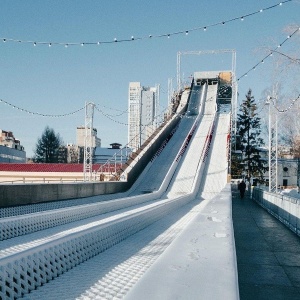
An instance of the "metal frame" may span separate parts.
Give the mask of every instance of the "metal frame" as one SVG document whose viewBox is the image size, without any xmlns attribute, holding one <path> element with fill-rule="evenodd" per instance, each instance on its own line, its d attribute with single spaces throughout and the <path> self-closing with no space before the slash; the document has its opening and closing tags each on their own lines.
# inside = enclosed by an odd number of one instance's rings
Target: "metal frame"
<svg viewBox="0 0 300 300">
<path fill-rule="evenodd" d="M 160 115 L 160 84 L 156 84 L 155 87 L 156 91 L 155 92 L 155 117 L 154 115 L 155 121 L 154 119 L 155 127 L 155 131 L 158 128 L 161 122 Z"/>
<path fill-rule="evenodd" d="M 268 97 L 266 104 L 270 105 L 269 106 L 269 192 L 272 192 L 277 193 L 278 191 L 278 165 L 277 156 L 278 147 L 277 126 L 278 128 L 277 114 L 274 108 L 273 109 L 274 103 L 271 101 L 276 99 L 277 98 Z"/>
<path fill-rule="evenodd" d="M 182 83 L 181 80 L 181 56 L 184 55 L 199 55 L 214 54 L 227 53 L 231 53 L 232 55 L 232 64 L 231 69 L 234 74 L 235 74 L 236 66 L 236 51 L 233 49 L 222 49 L 218 50 L 212 50 L 192 51 L 181 51 L 177 52 L 177 90 L 179 91 L 181 88 Z"/>
<path fill-rule="evenodd" d="M 179 92 L 180 91 L 182 87 L 181 76 L 181 56 L 184 55 L 201 55 L 214 54 L 227 53 L 231 53 L 232 57 L 231 65 L 232 81 L 232 105 L 231 112 L 232 110 L 231 125 L 231 133 L 235 135 L 236 135 L 237 125 L 236 126 L 237 120 L 237 106 L 238 86 L 236 78 L 236 50 L 232 49 L 221 49 L 217 50 L 213 50 L 191 51 L 181 51 L 177 52 L 177 91 Z M 231 171 L 231 147 L 229 147 L 229 174 Z"/>
<path fill-rule="evenodd" d="M 91 102 L 86 102 L 85 109 L 85 133 L 84 154 L 84 171 L 83 169 L 84 177 L 84 181 L 90 181 L 93 179 L 92 174 L 92 155 L 93 149 L 92 138 L 93 122 L 94 110 L 95 104 Z"/>
</svg>

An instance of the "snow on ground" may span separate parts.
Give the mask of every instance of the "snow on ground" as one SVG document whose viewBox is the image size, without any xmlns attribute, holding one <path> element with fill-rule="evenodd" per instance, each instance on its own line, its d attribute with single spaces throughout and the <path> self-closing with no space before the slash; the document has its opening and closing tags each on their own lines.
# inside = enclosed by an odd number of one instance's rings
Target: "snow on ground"
<svg viewBox="0 0 300 300">
<path fill-rule="evenodd" d="M 300 200 L 300 193 L 298 189 L 299 188 L 294 188 L 296 189 L 285 189 L 280 192 L 282 195 L 291 197 L 295 198 L 299 198 Z"/>
</svg>

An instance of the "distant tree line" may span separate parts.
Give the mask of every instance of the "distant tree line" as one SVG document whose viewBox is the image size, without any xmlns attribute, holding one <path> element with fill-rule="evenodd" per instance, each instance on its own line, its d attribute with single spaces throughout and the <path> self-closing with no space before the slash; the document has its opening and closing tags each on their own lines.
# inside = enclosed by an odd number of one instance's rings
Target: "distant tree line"
<svg viewBox="0 0 300 300">
<path fill-rule="evenodd" d="M 83 163 L 84 150 L 83 147 L 71 148 L 66 147 L 58 132 L 57 135 L 54 130 L 47 125 L 43 132 L 41 137 L 37 141 L 34 153 L 33 161 L 37 163 Z"/>
</svg>

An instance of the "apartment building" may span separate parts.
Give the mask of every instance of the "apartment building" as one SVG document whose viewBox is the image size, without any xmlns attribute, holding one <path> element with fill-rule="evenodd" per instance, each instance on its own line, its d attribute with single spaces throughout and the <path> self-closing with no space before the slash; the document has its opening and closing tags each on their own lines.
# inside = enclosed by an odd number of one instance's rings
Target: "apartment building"
<svg viewBox="0 0 300 300">
<path fill-rule="evenodd" d="M 140 82 L 129 82 L 128 105 L 128 147 L 136 151 L 152 134 L 159 125 L 161 121 L 158 119 L 159 95 L 159 86 L 151 87 L 146 87 L 142 86 Z"/>
<path fill-rule="evenodd" d="M 20 144 L 20 140 L 16 139 L 14 136 L 13 132 L 0 129 L 0 162 L 3 163 L 25 163 L 26 161 L 26 152 L 24 151 L 24 147 Z"/>
</svg>

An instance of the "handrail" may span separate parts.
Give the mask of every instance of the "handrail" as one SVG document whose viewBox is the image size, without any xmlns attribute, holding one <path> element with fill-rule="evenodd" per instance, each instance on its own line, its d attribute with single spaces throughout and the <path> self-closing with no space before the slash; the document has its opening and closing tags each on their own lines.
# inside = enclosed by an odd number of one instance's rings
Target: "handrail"
<svg viewBox="0 0 300 300">
<path fill-rule="evenodd" d="M 160 130 L 156 136 L 143 148 L 141 150 L 136 157 L 134 157 L 130 163 L 129 165 L 127 162 L 127 167 L 129 167 L 132 169 L 137 162 L 144 154 L 153 144 L 157 139 L 159 137 L 159 133 L 163 132 Z M 173 115 L 164 125 L 161 129 L 165 128 L 166 127 L 176 118 L 177 118 L 177 115 Z M 124 177 L 128 177 L 125 175 L 128 173 L 125 169 L 121 175 L 120 173 L 120 178 Z"/>
<path fill-rule="evenodd" d="M 71 179 L 64 179 L 60 177 L 57 177 L 57 179 L 29 179 L 29 177 L 26 181 L 26 177 L 23 177 L 23 179 L 17 180 L 10 180 L 0 181 L 0 185 L 5 184 L 12 183 L 10 184 L 19 183 L 25 183 L 23 184 L 32 183 L 48 183 L 53 182 L 57 183 L 74 182 L 84 182 L 83 178 L 82 180 L 77 178 Z"/>
</svg>

